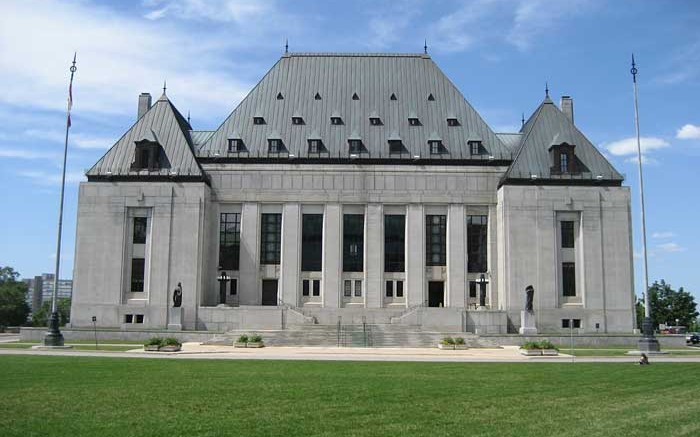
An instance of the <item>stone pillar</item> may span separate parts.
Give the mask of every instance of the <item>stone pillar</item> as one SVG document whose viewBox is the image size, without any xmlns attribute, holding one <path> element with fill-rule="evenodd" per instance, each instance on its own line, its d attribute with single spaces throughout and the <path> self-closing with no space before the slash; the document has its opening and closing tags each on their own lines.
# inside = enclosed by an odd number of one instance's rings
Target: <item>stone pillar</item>
<svg viewBox="0 0 700 437">
<path fill-rule="evenodd" d="M 298 306 L 299 300 L 298 291 L 300 280 L 299 275 L 300 271 L 301 239 L 300 212 L 300 206 L 297 202 L 283 205 L 281 254 L 280 277 L 279 289 L 280 297 L 283 302 L 293 306 Z"/>
<path fill-rule="evenodd" d="M 366 305 L 369 308 L 378 308 L 382 306 L 382 282 L 384 265 L 383 252 L 383 206 L 380 204 L 368 204 L 367 209 L 365 227 L 365 263 L 364 263 L 366 275 L 365 279 Z"/>
<path fill-rule="evenodd" d="M 405 291 L 407 298 L 408 305 L 413 306 L 422 304 L 426 298 L 425 287 L 425 250 L 424 235 L 425 229 L 423 208 L 421 204 L 410 204 L 407 208 L 406 220 L 407 224 L 406 237 L 406 280 L 407 286 Z"/>
<path fill-rule="evenodd" d="M 464 205 L 452 204 L 448 206 L 447 229 L 447 271 L 446 306 L 453 307 L 464 307 L 466 296 L 466 222 L 465 209 Z"/>
<path fill-rule="evenodd" d="M 239 286 L 239 301 L 241 305 L 261 305 L 261 283 L 259 279 L 259 257 L 259 230 L 260 226 L 259 205 L 255 203 L 244 203 L 242 207 L 241 222 L 241 233 L 239 271 L 240 275 Z"/>
<path fill-rule="evenodd" d="M 497 209 L 496 205 L 489 205 L 488 212 L 487 247 L 487 265 L 489 274 L 488 276 L 489 282 L 487 285 L 487 295 L 489 296 L 490 308 L 492 310 L 502 309 L 502 305 L 499 299 L 498 254 L 498 242 Z"/>
<path fill-rule="evenodd" d="M 339 296 L 341 291 L 342 255 L 342 205 L 338 204 L 327 204 L 324 216 L 323 243 L 323 264 L 322 283 L 323 305 L 325 307 L 337 308 L 340 304 Z"/>
</svg>

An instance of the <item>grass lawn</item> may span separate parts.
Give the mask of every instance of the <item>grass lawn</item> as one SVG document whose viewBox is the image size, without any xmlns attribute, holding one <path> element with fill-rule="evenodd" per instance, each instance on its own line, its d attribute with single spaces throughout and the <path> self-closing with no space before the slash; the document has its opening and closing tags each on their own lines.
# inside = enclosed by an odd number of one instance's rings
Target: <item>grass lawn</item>
<svg viewBox="0 0 700 437">
<path fill-rule="evenodd" d="M 572 355 L 583 357 L 588 357 L 627 356 L 628 352 L 635 349 L 634 347 L 613 347 L 603 348 L 581 347 L 575 347 Z M 696 347 L 684 347 L 669 348 L 662 348 L 663 351 L 667 352 L 667 356 L 687 356 L 700 355 L 700 348 Z M 571 349 L 565 346 L 559 346 L 561 353 L 567 354 L 571 354 Z"/>
<path fill-rule="evenodd" d="M 700 389 L 699 364 L 659 363 L 644 368 L 629 363 L 601 364 L 537 363 L 519 364 L 497 363 L 403 363 L 144 359 L 32 356 L 0 356 L 0 428 L 2 436 L 239 436 L 587 436 L 700 436 L 700 402 L 694 402 Z"/>
</svg>

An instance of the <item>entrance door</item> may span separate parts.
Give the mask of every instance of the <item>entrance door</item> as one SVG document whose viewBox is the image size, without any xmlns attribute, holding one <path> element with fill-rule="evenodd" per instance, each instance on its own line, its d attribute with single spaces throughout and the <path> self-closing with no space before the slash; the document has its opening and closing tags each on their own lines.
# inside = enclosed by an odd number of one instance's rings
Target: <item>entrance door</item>
<svg viewBox="0 0 700 437">
<path fill-rule="evenodd" d="M 429 281 L 429 286 L 428 307 L 444 307 L 444 282 L 440 281 Z"/>
<path fill-rule="evenodd" d="M 262 280 L 262 305 L 269 306 L 277 306 L 278 304 L 277 296 L 278 286 L 278 280 Z"/>
</svg>

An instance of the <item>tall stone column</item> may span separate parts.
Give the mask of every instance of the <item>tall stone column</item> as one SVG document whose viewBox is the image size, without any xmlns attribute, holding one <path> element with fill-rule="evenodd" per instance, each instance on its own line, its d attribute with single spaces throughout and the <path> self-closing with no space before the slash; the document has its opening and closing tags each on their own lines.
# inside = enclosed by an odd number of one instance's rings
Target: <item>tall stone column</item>
<svg viewBox="0 0 700 437">
<path fill-rule="evenodd" d="M 240 275 L 239 294 L 241 305 L 261 305 L 261 283 L 259 279 L 259 261 L 260 257 L 259 252 L 259 231 L 260 227 L 259 206 L 257 203 L 244 203 L 242 207 L 241 222 L 241 233 L 239 271 Z"/>
<path fill-rule="evenodd" d="M 423 208 L 421 204 L 411 204 L 407 206 L 406 223 L 406 278 L 407 286 L 406 293 L 408 305 L 413 306 L 422 304 L 426 298 L 425 269 L 425 248 L 424 235 L 425 229 Z"/>
<path fill-rule="evenodd" d="M 384 265 L 383 252 L 383 206 L 380 204 L 368 204 L 367 209 L 365 244 L 365 260 L 366 282 L 365 286 L 366 296 L 366 306 L 369 308 L 378 308 L 382 306 L 382 282 Z"/>
<path fill-rule="evenodd" d="M 466 296 L 466 269 L 467 265 L 466 252 L 466 222 L 465 209 L 464 205 L 452 204 L 448 206 L 447 229 L 447 299 L 446 306 L 453 307 L 464 307 Z"/>
<path fill-rule="evenodd" d="M 322 275 L 323 307 L 337 308 L 340 304 L 339 296 L 341 288 L 342 258 L 342 205 L 338 204 L 327 204 L 324 216 L 323 243 L 323 271 Z"/>
<path fill-rule="evenodd" d="M 282 230 L 282 241 L 279 290 L 281 298 L 283 302 L 293 306 L 297 306 L 299 301 L 298 290 L 300 281 L 299 274 L 300 270 L 301 238 L 300 213 L 300 206 L 297 202 L 283 205 Z"/>
</svg>

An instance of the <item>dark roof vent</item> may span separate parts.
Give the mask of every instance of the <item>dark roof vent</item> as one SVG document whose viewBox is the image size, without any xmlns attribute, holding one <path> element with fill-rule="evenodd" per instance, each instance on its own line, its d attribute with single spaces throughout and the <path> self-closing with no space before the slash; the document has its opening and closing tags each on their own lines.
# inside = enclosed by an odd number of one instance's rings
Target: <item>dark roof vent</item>
<svg viewBox="0 0 700 437">
<path fill-rule="evenodd" d="M 358 97 L 357 93 L 353 93 L 352 100 L 359 100 L 359 95 Z"/>
<path fill-rule="evenodd" d="M 430 93 L 428 97 L 428 101 L 435 101 L 435 99 L 432 93 Z"/>
<path fill-rule="evenodd" d="M 397 100 L 397 98 L 393 92 L 390 97 L 390 100 L 395 101 Z"/>
<path fill-rule="evenodd" d="M 279 100 L 283 100 L 284 98 L 284 97 L 281 92 L 279 92 L 276 97 L 278 101 Z"/>
<path fill-rule="evenodd" d="M 314 97 L 315 100 L 320 100 L 322 99 L 319 93 L 317 92 Z"/>
</svg>

